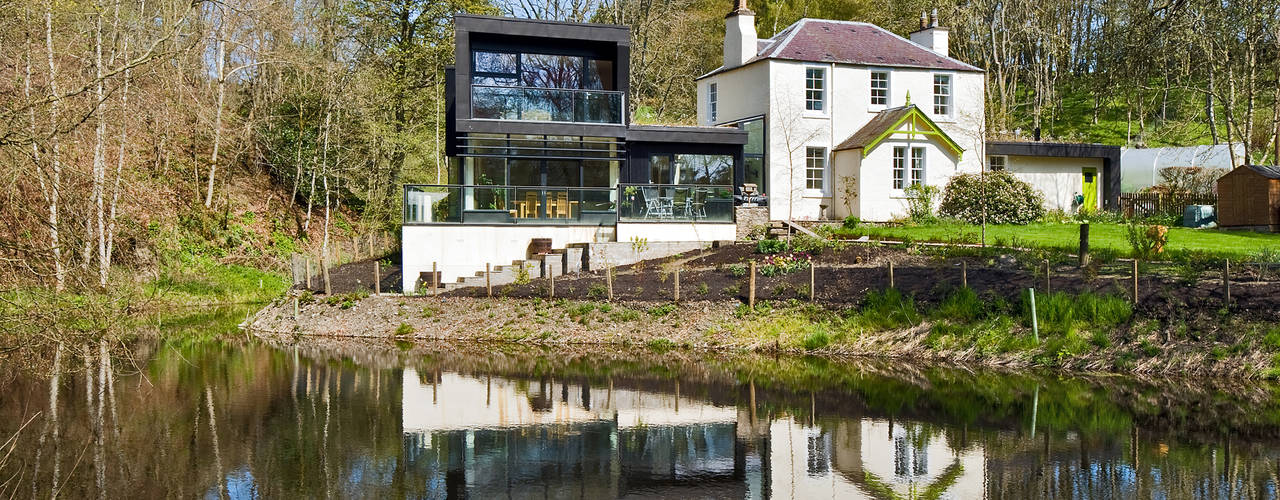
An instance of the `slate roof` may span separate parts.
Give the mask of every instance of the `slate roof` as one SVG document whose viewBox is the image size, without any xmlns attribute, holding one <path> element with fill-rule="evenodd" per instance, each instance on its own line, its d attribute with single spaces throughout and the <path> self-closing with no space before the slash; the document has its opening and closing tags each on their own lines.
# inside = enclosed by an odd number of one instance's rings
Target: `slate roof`
<svg viewBox="0 0 1280 500">
<path fill-rule="evenodd" d="M 863 148 L 882 135 L 888 129 L 897 123 L 911 111 L 912 106 L 901 106 L 884 110 L 880 112 L 844 141 L 833 149 L 838 151 Z"/>
<path fill-rule="evenodd" d="M 797 21 L 769 39 L 757 41 L 757 55 L 748 60 L 744 66 L 760 60 L 773 59 L 879 66 L 903 67 L 980 72 L 984 70 L 953 58 L 942 56 L 889 31 L 870 23 L 806 18 Z M 699 78 L 704 78 L 726 70 L 723 66 Z"/>
<path fill-rule="evenodd" d="M 1259 174 L 1270 179 L 1280 179 L 1280 165 L 1245 165 L 1250 169 Z"/>
</svg>

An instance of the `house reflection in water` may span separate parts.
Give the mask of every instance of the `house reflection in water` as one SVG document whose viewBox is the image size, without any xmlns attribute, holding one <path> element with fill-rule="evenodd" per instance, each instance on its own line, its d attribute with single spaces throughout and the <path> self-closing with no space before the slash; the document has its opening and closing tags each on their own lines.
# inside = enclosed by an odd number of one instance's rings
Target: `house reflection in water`
<svg viewBox="0 0 1280 500">
<path fill-rule="evenodd" d="M 668 388 L 593 386 L 582 381 L 532 380 L 439 373 L 422 374 L 406 368 L 403 383 L 402 428 L 408 466 L 429 479 L 428 491 L 478 498 L 604 498 L 637 497 L 701 498 L 878 498 L 907 497 L 929 491 L 941 498 L 981 498 L 984 456 L 979 446 L 959 447 L 933 426 L 859 418 L 823 419 L 811 424 L 786 415 L 770 421 L 747 408 L 717 405 L 680 395 L 678 381 Z"/>
</svg>

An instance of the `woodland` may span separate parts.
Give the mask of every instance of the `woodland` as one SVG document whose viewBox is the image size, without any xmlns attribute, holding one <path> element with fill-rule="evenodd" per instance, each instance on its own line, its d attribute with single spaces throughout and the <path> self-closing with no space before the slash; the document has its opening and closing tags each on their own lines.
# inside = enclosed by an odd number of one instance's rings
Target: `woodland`
<svg viewBox="0 0 1280 500">
<path fill-rule="evenodd" d="M 280 273 L 294 252 L 326 252 L 334 239 L 396 228 L 402 182 L 448 182 L 443 155 L 445 68 L 453 63 L 452 16 L 461 12 L 628 25 L 632 32 L 632 121 L 640 123 L 692 123 L 695 77 L 719 66 L 727 0 L 189 0 L 0 0 L 0 287 L 15 305 L 14 291 L 95 292 L 150 283 L 182 284 L 174 277 L 207 275 L 214 269 L 249 269 Z M 986 70 L 987 138 L 1042 136 L 1054 140 L 1099 142 L 1133 147 L 1230 143 L 1243 144 L 1243 162 L 1276 163 L 1280 148 L 1280 0 L 1030 1 L 972 0 L 758 0 L 750 3 L 761 39 L 803 17 L 870 21 L 903 35 L 918 27 L 921 13 L 937 9 L 940 23 L 951 28 L 951 55 Z"/>
</svg>

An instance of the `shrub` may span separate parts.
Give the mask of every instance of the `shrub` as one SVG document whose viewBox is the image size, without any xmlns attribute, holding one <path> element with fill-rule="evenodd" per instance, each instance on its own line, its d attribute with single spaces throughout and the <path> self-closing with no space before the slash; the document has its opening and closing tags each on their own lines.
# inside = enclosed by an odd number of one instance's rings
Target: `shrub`
<svg viewBox="0 0 1280 500">
<path fill-rule="evenodd" d="M 981 223 L 983 219 L 983 208 L 985 203 L 985 219 L 988 224 L 1027 224 L 1042 218 L 1045 212 L 1043 195 L 1027 183 L 1018 179 L 1006 171 L 997 171 L 983 174 L 962 174 L 953 177 L 946 187 L 939 212 L 944 216 L 957 218 L 970 223 Z"/>
<path fill-rule="evenodd" d="M 832 246 L 832 241 L 824 238 L 817 238 L 804 234 L 798 234 L 792 238 L 792 249 L 798 252 L 802 252 L 811 255 L 818 255 Z"/>
<path fill-rule="evenodd" d="M 601 299 L 607 297 L 607 287 L 603 284 L 599 283 L 595 283 L 588 287 L 587 294 L 589 298 L 594 299 Z"/>
<path fill-rule="evenodd" d="M 856 229 L 861 222 L 859 218 L 851 215 L 844 218 L 842 225 L 843 228 L 848 229 Z"/>
<path fill-rule="evenodd" d="M 676 310 L 676 306 L 673 304 L 665 304 L 648 309 L 649 314 L 656 318 L 663 317 L 668 315 Z"/>
<path fill-rule="evenodd" d="M 935 186 L 920 184 L 913 184 L 905 189 L 903 193 L 907 196 L 908 214 L 908 218 L 913 222 L 920 224 L 927 224 L 936 222 L 937 218 L 934 212 L 934 208 L 935 202 L 939 193 L 939 189 Z"/>
<path fill-rule="evenodd" d="M 748 267 L 743 264 L 733 264 L 727 267 L 731 275 L 735 277 L 744 277 L 748 272 Z"/>
<path fill-rule="evenodd" d="M 394 332 L 396 336 L 400 336 L 407 335 L 413 333 L 413 327 L 405 323 L 401 323 Z"/>
<path fill-rule="evenodd" d="M 775 254 L 786 250 L 786 242 L 778 239 L 766 239 L 758 241 L 756 248 L 756 253 L 767 254 Z"/>
<path fill-rule="evenodd" d="M 1168 241 L 1167 229 L 1158 225 L 1148 225 L 1132 222 L 1126 226 L 1126 235 L 1131 248 L 1133 258 L 1150 258 L 1162 253 Z"/>
</svg>

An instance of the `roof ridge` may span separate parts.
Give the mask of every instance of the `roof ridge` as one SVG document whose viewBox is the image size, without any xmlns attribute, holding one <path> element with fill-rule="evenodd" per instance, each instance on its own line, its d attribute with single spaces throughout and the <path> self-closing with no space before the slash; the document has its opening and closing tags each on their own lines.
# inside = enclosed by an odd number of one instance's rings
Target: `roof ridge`
<svg viewBox="0 0 1280 500">
<path fill-rule="evenodd" d="M 778 52 L 787 46 L 801 30 L 804 24 L 808 22 L 809 18 L 801 18 L 778 34 L 781 34 L 790 31 L 785 38 L 770 46 L 771 52 L 772 53 L 765 57 L 776 57 Z"/>
</svg>

